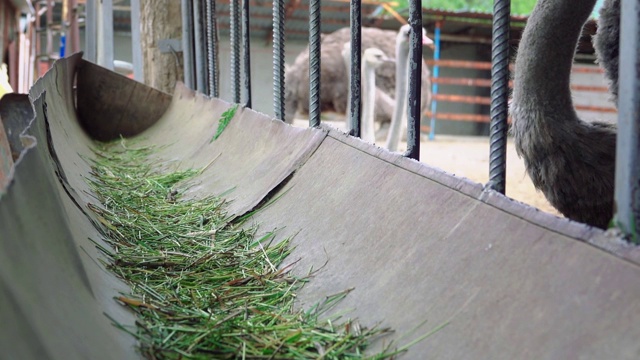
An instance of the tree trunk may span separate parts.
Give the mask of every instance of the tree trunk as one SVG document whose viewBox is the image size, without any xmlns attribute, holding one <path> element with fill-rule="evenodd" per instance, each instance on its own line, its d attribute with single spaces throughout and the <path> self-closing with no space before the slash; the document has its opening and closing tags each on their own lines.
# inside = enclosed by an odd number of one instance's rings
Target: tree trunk
<svg viewBox="0 0 640 360">
<path fill-rule="evenodd" d="M 158 44 L 158 40 L 169 39 L 180 39 L 182 34 L 181 11 L 181 2 L 174 0 L 140 0 L 140 34 L 142 50 L 143 67 L 145 84 L 165 92 L 172 94 L 177 81 L 183 81 L 183 73 L 182 54 L 177 52 L 161 53 Z"/>
</svg>

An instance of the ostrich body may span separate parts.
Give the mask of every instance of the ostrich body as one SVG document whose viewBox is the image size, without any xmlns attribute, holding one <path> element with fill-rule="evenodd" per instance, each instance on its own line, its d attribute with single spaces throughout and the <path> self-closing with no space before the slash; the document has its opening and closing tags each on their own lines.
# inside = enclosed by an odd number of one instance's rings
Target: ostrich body
<svg viewBox="0 0 640 360">
<path fill-rule="evenodd" d="M 345 115 L 348 101 L 348 73 L 341 55 L 345 43 L 350 42 L 350 28 L 343 28 L 322 37 L 321 44 L 321 74 L 320 105 L 321 111 L 334 111 Z M 285 78 L 285 121 L 291 123 L 296 112 L 303 114 L 308 113 L 309 101 L 309 62 L 308 47 L 300 53 L 292 64 L 287 68 Z M 395 64 L 390 63 L 381 65 L 376 71 L 376 122 L 389 122 L 392 117 L 394 105 L 393 97 L 395 92 Z M 398 32 L 374 28 L 362 27 L 362 49 L 374 47 L 380 49 L 389 57 L 394 57 L 396 38 Z M 422 109 L 426 108 L 430 97 L 430 87 L 429 72 L 425 62 L 422 66 Z"/>
<path fill-rule="evenodd" d="M 512 130 L 517 152 L 524 160 L 528 173 L 537 189 L 541 190 L 552 205 L 568 218 L 602 228 L 606 228 L 613 215 L 613 200 L 616 135 L 615 127 L 602 123 L 589 123 L 579 119 L 573 106 L 570 88 L 570 74 L 574 54 L 582 27 L 593 9 L 596 0 L 539 0 L 526 25 L 517 55 L 513 97 L 511 111 L 513 122 Z"/>
</svg>

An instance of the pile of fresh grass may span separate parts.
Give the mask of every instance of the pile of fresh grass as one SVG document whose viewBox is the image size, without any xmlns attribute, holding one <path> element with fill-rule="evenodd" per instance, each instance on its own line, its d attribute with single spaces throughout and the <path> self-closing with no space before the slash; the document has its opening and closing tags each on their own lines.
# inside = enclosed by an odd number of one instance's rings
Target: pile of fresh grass
<svg viewBox="0 0 640 360">
<path fill-rule="evenodd" d="M 168 358 L 327 359 L 364 358 L 363 352 L 369 341 L 389 331 L 384 329 L 363 329 L 354 322 L 336 317 L 327 319 L 319 317 L 323 311 L 347 295 L 347 291 L 325 299 L 307 312 L 293 310 L 294 295 L 306 279 L 297 278 L 289 273 L 294 263 L 285 264 L 289 249 L 289 239 L 275 243 L 273 232 L 257 238 L 257 229 L 240 222 L 229 221 L 224 200 L 214 197 L 197 200 L 185 200 L 181 196 L 189 181 L 198 171 L 171 171 L 165 165 L 149 163 L 153 148 L 128 148 L 123 144 L 106 146 L 97 151 L 89 183 L 99 203 L 89 204 L 102 226 L 104 238 L 111 248 L 99 247 L 110 258 L 107 267 L 131 286 L 131 293 L 116 297 L 120 303 L 133 309 L 138 316 L 136 329 L 123 328 L 139 340 L 141 352 L 150 359 Z M 406 349 L 387 349 L 371 358 L 390 358 Z"/>
</svg>

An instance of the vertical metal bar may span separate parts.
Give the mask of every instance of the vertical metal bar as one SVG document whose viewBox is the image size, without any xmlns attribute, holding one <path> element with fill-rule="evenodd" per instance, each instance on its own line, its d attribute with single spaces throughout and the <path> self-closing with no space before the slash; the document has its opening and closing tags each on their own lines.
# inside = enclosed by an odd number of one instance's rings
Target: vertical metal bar
<svg viewBox="0 0 640 360">
<path fill-rule="evenodd" d="M 46 19 L 47 23 L 46 34 L 47 41 L 46 46 L 46 53 L 48 61 L 49 66 L 53 65 L 52 64 L 53 46 L 53 9 L 55 5 L 54 0 L 47 0 L 47 4 Z"/>
<path fill-rule="evenodd" d="M 248 108 L 252 108 L 251 89 L 251 81 L 250 46 L 250 21 L 249 4 L 249 0 L 242 0 L 243 9 L 242 12 L 242 23 L 243 45 L 244 74 L 244 85 L 243 90 L 245 102 L 245 106 Z"/>
<path fill-rule="evenodd" d="M 633 243 L 638 243 L 640 239 L 638 237 L 640 221 L 640 92 L 640 39 L 640 0 L 621 0 L 621 6 L 619 74 L 618 126 L 615 185 L 616 222 L 624 232 L 631 235 Z"/>
<path fill-rule="evenodd" d="M 240 7 L 239 0 L 230 0 L 230 31 L 231 53 L 231 78 L 230 78 L 232 90 L 233 102 L 236 103 L 240 103 L 240 48 Z"/>
<path fill-rule="evenodd" d="M 432 91 L 431 114 L 430 125 L 429 140 L 434 140 L 435 138 L 436 117 L 437 107 L 437 100 L 434 99 L 435 95 L 437 94 L 439 89 L 437 82 L 432 85 Z M 442 23 L 439 21 L 437 21 L 435 27 L 434 40 L 435 44 L 434 57 L 433 57 L 436 62 L 440 60 L 441 40 L 441 29 Z M 439 76 L 439 66 L 434 64 L 433 71 L 433 77 L 437 79 Z"/>
<path fill-rule="evenodd" d="M 488 187 L 505 195 L 506 181 L 506 153 L 508 105 L 509 57 L 510 8 L 511 0 L 495 0 L 494 4 L 492 41 L 491 100 L 490 114 L 491 118 L 490 125 L 490 174 Z"/>
<path fill-rule="evenodd" d="M 68 8 L 69 28 L 68 37 L 69 41 L 69 54 L 75 53 L 80 51 L 80 38 L 78 18 L 78 11 L 77 0 L 69 0 L 68 4 Z"/>
<path fill-rule="evenodd" d="M 36 77 L 41 77 L 40 70 L 40 66 L 41 58 L 40 60 L 41 48 L 41 37 L 40 33 L 41 27 L 41 21 L 40 10 L 42 5 L 41 2 L 36 2 L 35 5 L 35 49 L 34 53 L 35 57 L 35 73 Z M 4 46 L 1 47 L 4 48 Z"/>
<path fill-rule="evenodd" d="M 206 87 L 205 85 L 206 79 L 204 38 L 203 15 L 202 17 L 203 0 L 195 0 L 193 4 L 194 41 L 195 59 L 195 80 L 196 90 L 203 93 L 206 93 Z"/>
<path fill-rule="evenodd" d="M 274 98 L 274 114 L 276 118 L 284 121 L 285 117 L 284 99 L 285 77 L 284 71 L 285 57 L 285 37 L 284 35 L 285 21 L 284 0 L 273 0 L 273 56 Z"/>
<path fill-rule="evenodd" d="M 191 89 L 195 89 L 194 59 L 193 44 L 193 0 L 182 0 L 181 5 L 182 25 L 182 42 L 183 56 L 184 78 L 186 86 Z"/>
<path fill-rule="evenodd" d="M 362 22 L 361 9 L 361 0 L 350 0 L 350 6 L 351 50 L 351 58 L 352 62 L 350 68 L 350 87 L 351 101 L 349 109 L 350 111 L 349 117 L 350 121 L 350 135 L 357 137 L 362 137 L 361 126 L 362 107 L 361 106 L 362 101 L 361 86 L 361 53 L 361 41 L 362 31 L 361 26 Z"/>
<path fill-rule="evenodd" d="M 97 60 L 97 28 L 96 9 L 95 0 L 86 0 L 85 29 L 85 51 L 84 58 L 88 61 L 95 63 Z"/>
<path fill-rule="evenodd" d="M 142 54 L 141 37 L 140 30 L 141 32 L 140 13 L 140 0 L 131 0 L 131 29 L 132 51 L 133 74 L 135 81 L 144 82 L 144 78 Z"/>
<path fill-rule="evenodd" d="M 216 5 L 215 0 L 206 0 L 207 36 L 207 63 L 208 85 L 208 95 L 214 97 L 219 97 L 219 77 L 218 54 L 219 47 L 218 42 L 217 22 L 216 15 Z"/>
<path fill-rule="evenodd" d="M 408 90 L 408 104 L 407 109 L 408 113 L 407 124 L 407 150 L 405 156 L 419 161 L 420 153 L 420 134 L 421 110 L 422 48 L 422 8 L 420 0 L 411 0 L 409 4 L 409 23 L 411 27 L 409 58 L 409 66 L 410 72 Z"/>
<path fill-rule="evenodd" d="M 68 31 L 68 25 L 69 15 L 68 8 L 69 0 L 62 0 L 62 11 L 60 25 L 60 40 L 59 57 L 62 58 L 66 55 L 66 43 Z"/>
<path fill-rule="evenodd" d="M 320 94 L 321 46 L 320 41 L 321 27 L 320 0 L 310 0 L 309 11 L 309 23 L 310 27 L 309 38 L 309 77 L 310 81 L 309 116 L 309 121 L 310 127 L 316 127 L 320 126 Z"/>
<path fill-rule="evenodd" d="M 99 22 L 97 40 L 98 46 L 97 61 L 98 65 L 106 68 L 112 70 L 114 69 L 114 52 L 113 48 L 114 44 L 113 13 L 113 0 L 102 0 L 98 2 L 98 24 Z"/>
</svg>

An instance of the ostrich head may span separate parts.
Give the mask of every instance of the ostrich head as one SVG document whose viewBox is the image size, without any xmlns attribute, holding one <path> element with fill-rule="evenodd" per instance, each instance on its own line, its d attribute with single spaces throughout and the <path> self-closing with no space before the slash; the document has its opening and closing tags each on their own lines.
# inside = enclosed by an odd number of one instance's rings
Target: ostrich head
<svg viewBox="0 0 640 360">
<path fill-rule="evenodd" d="M 377 48 L 369 48 L 364 51 L 363 60 L 367 65 L 375 69 L 381 65 L 386 62 L 393 62 L 393 60 L 388 57 L 383 51 Z"/>
<path fill-rule="evenodd" d="M 407 24 L 401 27 L 398 33 L 397 38 L 404 46 L 408 47 L 410 42 L 411 26 Z M 433 42 L 427 35 L 426 29 L 422 28 L 422 46 L 433 46 Z"/>
</svg>

